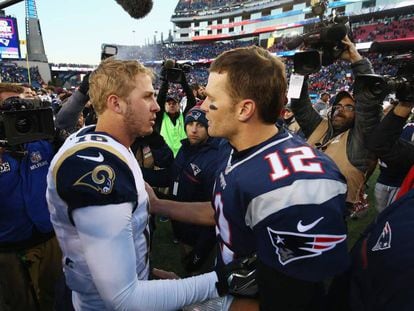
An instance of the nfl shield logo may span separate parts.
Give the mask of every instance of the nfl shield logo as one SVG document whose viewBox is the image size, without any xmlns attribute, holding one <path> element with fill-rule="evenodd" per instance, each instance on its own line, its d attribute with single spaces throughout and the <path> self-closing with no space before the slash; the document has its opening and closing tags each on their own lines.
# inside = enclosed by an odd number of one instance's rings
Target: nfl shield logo
<svg viewBox="0 0 414 311">
<path fill-rule="evenodd" d="M 39 151 L 35 151 L 30 154 L 30 158 L 32 163 L 37 163 L 41 161 L 42 159 L 42 157 Z"/>
</svg>

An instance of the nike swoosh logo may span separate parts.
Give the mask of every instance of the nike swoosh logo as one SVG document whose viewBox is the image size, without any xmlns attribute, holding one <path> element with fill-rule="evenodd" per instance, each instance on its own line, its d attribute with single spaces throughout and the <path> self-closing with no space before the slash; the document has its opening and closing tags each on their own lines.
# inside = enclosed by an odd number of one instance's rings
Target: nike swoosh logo
<svg viewBox="0 0 414 311">
<path fill-rule="evenodd" d="M 88 156 L 78 155 L 76 156 L 83 159 L 90 160 L 96 162 L 98 162 L 99 163 L 104 161 L 104 157 L 99 151 L 99 155 L 97 156 Z"/>
<path fill-rule="evenodd" d="M 311 229 L 317 225 L 324 217 L 320 217 L 320 218 L 313 222 L 307 225 L 303 225 L 302 222 L 302 220 L 299 221 L 297 225 L 297 230 L 300 232 L 305 232 Z"/>
</svg>

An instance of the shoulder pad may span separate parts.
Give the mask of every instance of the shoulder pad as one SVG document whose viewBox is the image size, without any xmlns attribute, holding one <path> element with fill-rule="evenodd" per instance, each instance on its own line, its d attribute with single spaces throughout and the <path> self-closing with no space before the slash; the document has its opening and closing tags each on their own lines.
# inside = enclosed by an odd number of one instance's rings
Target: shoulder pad
<svg viewBox="0 0 414 311">
<path fill-rule="evenodd" d="M 71 148 L 61 155 L 53 169 L 57 192 L 62 199 L 67 203 L 70 211 L 74 209 L 94 205 L 101 205 L 114 204 L 128 202 L 134 202 L 138 201 L 135 179 L 126 159 L 116 149 L 105 145 L 101 147 L 93 145 L 87 145 L 82 148 Z"/>
</svg>

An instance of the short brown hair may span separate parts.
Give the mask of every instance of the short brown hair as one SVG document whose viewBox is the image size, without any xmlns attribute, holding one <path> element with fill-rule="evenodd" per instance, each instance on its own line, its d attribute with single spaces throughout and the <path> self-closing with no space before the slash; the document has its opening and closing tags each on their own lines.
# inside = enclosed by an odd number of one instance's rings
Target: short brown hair
<svg viewBox="0 0 414 311">
<path fill-rule="evenodd" d="M 219 55 L 213 62 L 210 67 L 210 72 L 224 73 L 228 73 L 227 88 L 231 96 L 237 101 L 244 99 L 253 99 L 257 105 L 259 116 L 265 123 L 275 123 L 280 114 L 284 104 L 286 95 L 287 83 L 284 63 L 278 57 L 274 56 L 264 49 L 256 46 L 249 46 L 251 47 L 238 48 L 227 51 Z"/>
<path fill-rule="evenodd" d="M 124 99 L 131 93 L 134 88 L 134 80 L 138 74 L 144 74 L 149 75 L 152 79 L 154 76 L 152 70 L 147 68 L 137 61 L 129 60 L 128 61 L 122 60 L 117 60 L 112 57 L 110 57 L 101 62 L 97 69 L 91 74 L 89 81 L 89 94 L 91 102 L 98 116 L 106 110 L 106 101 L 109 95 L 116 95 Z"/>
</svg>

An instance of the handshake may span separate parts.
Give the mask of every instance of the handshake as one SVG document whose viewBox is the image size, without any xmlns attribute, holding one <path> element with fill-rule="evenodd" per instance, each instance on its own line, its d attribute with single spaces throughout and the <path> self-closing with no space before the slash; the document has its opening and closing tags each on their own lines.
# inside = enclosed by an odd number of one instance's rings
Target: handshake
<svg viewBox="0 0 414 311">
<path fill-rule="evenodd" d="M 254 297 L 258 294 L 258 287 L 256 278 L 257 260 L 257 255 L 254 254 L 250 256 L 238 259 L 220 268 L 216 269 L 218 280 L 216 284 L 217 289 L 220 296 L 230 294 L 235 296 Z"/>
</svg>

